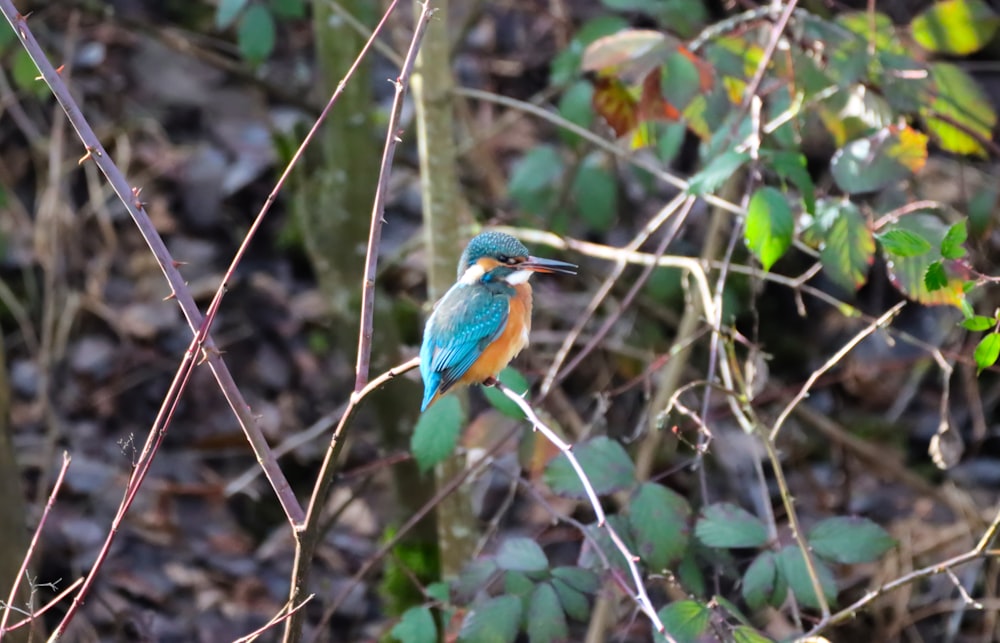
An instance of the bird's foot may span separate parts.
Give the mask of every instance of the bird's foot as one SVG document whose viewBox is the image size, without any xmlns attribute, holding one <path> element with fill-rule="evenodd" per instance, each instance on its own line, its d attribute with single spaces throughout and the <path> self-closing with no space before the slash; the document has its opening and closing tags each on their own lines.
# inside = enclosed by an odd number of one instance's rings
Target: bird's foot
<svg viewBox="0 0 1000 643">
<path fill-rule="evenodd" d="M 496 386 L 498 382 L 497 378 L 491 376 L 482 381 L 483 386 L 491 387 Z"/>
</svg>

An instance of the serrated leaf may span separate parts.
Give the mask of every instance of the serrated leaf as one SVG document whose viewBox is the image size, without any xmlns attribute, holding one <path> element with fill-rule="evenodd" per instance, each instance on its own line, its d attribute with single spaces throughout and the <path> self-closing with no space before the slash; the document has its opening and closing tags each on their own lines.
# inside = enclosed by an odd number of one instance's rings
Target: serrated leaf
<svg viewBox="0 0 1000 643">
<path fill-rule="evenodd" d="M 928 266 L 924 276 L 924 283 L 928 292 L 933 292 L 943 288 L 947 285 L 948 279 L 941 261 L 935 261 Z"/>
<path fill-rule="evenodd" d="M 961 326 L 971 331 L 983 331 L 990 330 L 997 323 L 995 319 L 979 315 L 976 315 L 961 322 Z"/>
<path fill-rule="evenodd" d="M 838 214 L 825 234 L 820 253 L 820 259 L 827 277 L 851 294 L 866 282 L 869 269 L 873 261 L 875 249 L 875 241 L 866 221 L 854 204 L 844 200 L 837 209 Z"/>
<path fill-rule="evenodd" d="M 910 24 L 914 40 L 923 47 L 932 52 L 963 56 L 976 52 L 985 46 L 992 38 L 998 26 L 998 17 L 983 0 L 942 0 L 933 4 L 917 16 Z"/>
<path fill-rule="evenodd" d="M 819 603 L 811 582 L 804 557 L 800 549 L 793 545 L 788 545 L 779 552 L 777 558 L 779 571 L 784 577 L 795 596 L 801 604 L 811 608 L 819 608 Z M 813 562 L 820 584 L 823 593 L 829 604 L 836 600 L 837 590 L 836 583 L 832 572 L 823 562 L 814 557 Z"/>
<path fill-rule="evenodd" d="M 696 523 L 695 532 L 698 539 L 707 547 L 727 548 L 760 547 L 768 542 L 767 530 L 762 521 L 742 508 L 730 503 L 716 503 L 705 507 Z"/>
<path fill-rule="evenodd" d="M 1000 334 L 990 333 L 982 338 L 978 344 L 974 352 L 974 357 L 977 367 L 977 375 L 984 369 L 989 368 L 995 364 L 1000 356 Z"/>
<path fill-rule="evenodd" d="M 556 591 L 550 583 L 539 583 L 531 595 L 527 618 L 527 631 L 530 643 L 548 643 L 567 640 L 569 635 L 565 616 Z"/>
<path fill-rule="evenodd" d="M 930 251 L 931 245 L 926 239 L 915 233 L 905 229 L 891 229 L 884 233 L 874 235 L 885 249 L 889 253 L 902 257 L 913 257 L 918 256 Z"/>
<path fill-rule="evenodd" d="M 581 164 L 571 186 L 571 192 L 575 204 L 583 220 L 594 230 L 604 232 L 611 228 L 617 215 L 617 183 L 608 170 L 601 165 L 593 155 Z"/>
<path fill-rule="evenodd" d="M 963 245 L 968 238 L 967 221 L 963 219 L 950 227 L 941 244 L 941 254 L 946 259 L 959 259 L 965 256 L 967 252 Z"/>
<path fill-rule="evenodd" d="M 689 536 L 688 519 L 690 515 L 690 507 L 684 498 L 666 487 L 653 483 L 643 483 L 632 497 L 629 506 L 629 521 L 633 537 L 637 548 L 636 552 L 647 566 L 654 570 L 663 570 L 681 558 L 686 550 Z"/>
<path fill-rule="evenodd" d="M 547 569 L 548 565 L 548 560 L 542 548 L 532 539 L 521 537 L 513 537 L 504 541 L 496 556 L 497 565 L 502 569 L 507 570 L 527 572 L 540 571 Z"/>
<path fill-rule="evenodd" d="M 744 573 L 741 589 L 741 595 L 751 609 L 755 610 L 759 609 L 770 602 L 777 585 L 777 564 L 774 554 L 768 550 L 758 555 Z"/>
<path fill-rule="evenodd" d="M 692 600 L 682 600 L 673 602 L 661 609 L 658 613 L 667 633 L 671 635 L 677 643 L 697 643 L 702 635 L 707 631 L 712 611 L 702 603 Z M 664 640 L 662 636 L 657 640 Z"/>
<path fill-rule="evenodd" d="M 457 397 L 453 396 L 445 396 L 421 414 L 411 437 L 410 448 L 417 463 L 422 472 L 428 471 L 451 454 L 454 450 L 463 425 L 465 424 L 465 414 Z"/>
<path fill-rule="evenodd" d="M 880 526 L 867 518 L 841 516 L 826 519 L 818 523 L 810 530 L 807 540 L 815 553 L 831 561 L 846 564 L 854 564 L 874 561 L 895 545 L 896 541 Z"/>
<path fill-rule="evenodd" d="M 634 483 L 634 464 L 620 443 L 603 436 L 599 436 L 582 444 L 574 445 L 573 451 L 597 494 L 604 495 L 625 489 Z M 560 453 L 546 467 L 544 478 L 547 485 L 557 494 L 574 498 L 586 498 L 585 490 L 574 469 L 565 455 Z"/>
<path fill-rule="evenodd" d="M 487 599 L 473 606 L 464 619 L 459 635 L 459 641 L 470 643 L 513 643 L 517 636 L 522 614 L 522 603 L 517 597 L 505 595 Z"/>
<path fill-rule="evenodd" d="M 791 245 L 794 231 L 794 222 L 790 207 L 784 194 L 773 187 L 765 186 L 757 190 L 750 199 L 745 223 L 744 236 L 747 246 L 760 262 L 765 271 L 769 270 Z"/>
<path fill-rule="evenodd" d="M 438 640 L 437 633 L 437 626 L 429 608 L 425 606 L 419 606 L 408 609 L 403 615 L 400 620 L 391 630 L 391 636 L 402 643 L 434 643 Z"/>
<path fill-rule="evenodd" d="M 929 108 L 925 107 L 921 112 L 929 132 L 946 152 L 984 156 L 988 154 L 982 142 L 991 140 L 993 128 L 997 121 L 997 115 L 989 99 L 975 80 L 963 69 L 950 63 L 937 62 L 930 65 L 929 69 L 935 97 Z"/>
<path fill-rule="evenodd" d="M 215 15 L 215 24 L 217 29 L 222 30 L 228 28 L 236 19 L 242 10 L 246 7 L 248 0 L 220 0 Z"/>
<path fill-rule="evenodd" d="M 938 250 L 946 233 L 945 226 L 938 217 L 927 213 L 918 212 L 901 218 L 892 228 L 904 229 L 923 237 L 932 246 L 930 251 L 915 257 L 903 257 L 885 251 L 887 268 L 892 284 L 906 296 L 923 304 L 932 305 L 946 304 L 960 307 L 964 297 L 963 287 L 968 274 L 967 268 L 953 261 L 943 261 Z M 942 264 L 940 270 L 935 268 L 931 275 L 931 285 L 941 285 L 933 291 L 928 288 L 928 270 L 936 261 Z M 941 270 L 944 275 L 944 281 L 942 286 Z"/>
<path fill-rule="evenodd" d="M 690 178 L 689 182 L 688 193 L 692 195 L 699 196 L 714 192 L 726 181 L 731 178 L 733 174 L 749 160 L 749 154 L 732 151 L 727 151 L 714 158 L 700 171 Z"/>
<path fill-rule="evenodd" d="M 588 569 L 572 566 L 563 566 L 552 569 L 552 575 L 557 578 L 565 582 L 571 587 L 585 594 L 595 594 L 600 587 L 600 580 L 597 575 Z"/>
<path fill-rule="evenodd" d="M 237 43 L 242 56 L 248 61 L 254 64 L 261 63 L 270 56 L 274 48 L 276 36 L 275 24 L 272 13 L 263 5 L 254 4 L 249 6 L 240 18 L 237 36 Z"/>
<path fill-rule="evenodd" d="M 831 159 L 831 172 L 838 187 L 846 193 L 855 194 L 878 191 L 910 176 L 922 168 L 927 159 L 927 136 L 908 127 L 900 128 L 891 126 L 867 137 L 854 140 L 838 150 Z"/>
<path fill-rule="evenodd" d="M 552 578 L 552 584 L 558 596 L 563 609 L 570 617 L 578 621 L 588 621 L 590 614 L 590 604 L 585 594 L 572 587 L 564 581 L 558 578 Z"/>
<path fill-rule="evenodd" d="M 518 405 L 503 393 L 490 385 L 482 389 L 487 400 L 492 406 L 503 414 L 514 419 L 524 419 L 525 415 Z M 527 396 L 530 386 L 527 380 L 517 369 L 508 366 L 502 370 L 498 376 L 499 381 L 514 392 Z"/>
</svg>

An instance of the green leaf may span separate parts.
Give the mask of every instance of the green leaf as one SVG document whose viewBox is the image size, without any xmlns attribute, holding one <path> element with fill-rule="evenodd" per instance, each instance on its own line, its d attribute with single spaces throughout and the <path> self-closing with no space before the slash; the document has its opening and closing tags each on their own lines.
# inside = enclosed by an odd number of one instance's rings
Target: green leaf
<svg viewBox="0 0 1000 643">
<path fill-rule="evenodd" d="M 525 415 L 518 405 L 503 393 L 490 385 L 482 389 L 487 400 L 493 407 L 508 417 L 519 420 L 524 419 Z M 508 366 L 500 372 L 498 378 L 500 382 L 516 393 L 525 394 L 529 391 L 530 385 L 524 376 L 516 369 Z"/>
<path fill-rule="evenodd" d="M 838 187 L 848 194 L 875 192 L 911 176 L 925 165 L 927 154 L 927 136 L 907 127 L 901 128 L 885 128 L 870 136 L 852 141 L 837 151 L 831 159 L 831 172 Z"/>
<path fill-rule="evenodd" d="M 742 597 L 751 609 L 756 610 L 771 602 L 776 590 L 779 586 L 776 559 L 774 553 L 765 550 L 753 561 L 744 574 L 741 589 Z"/>
<path fill-rule="evenodd" d="M 658 614 L 667 632 L 679 643 L 697 643 L 708 629 L 711 614 L 711 610 L 702 603 L 692 600 L 682 600 L 673 602 L 659 610 Z M 656 640 L 664 640 L 662 636 Z"/>
<path fill-rule="evenodd" d="M 568 46 L 553 59 L 551 66 L 550 83 L 555 86 L 562 86 L 578 78 L 579 74 L 582 55 L 587 45 L 600 38 L 611 35 L 629 27 L 628 22 L 622 18 L 614 16 L 602 16 L 586 21 L 576 33 Z"/>
<path fill-rule="evenodd" d="M 695 535 L 707 547 L 726 548 L 761 547 L 768 542 L 767 530 L 762 521 L 742 508 L 730 503 L 716 503 L 704 507 L 695 527 Z"/>
<path fill-rule="evenodd" d="M 934 261 L 928 266 L 924 275 L 924 284 L 928 292 L 933 292 L 944 288 L 948 282 L 948 278 L 941 261 Z"/>
<path fill-rule="evenodd" d="M 524 607 L 528 606 L 527 598 L 535 586 L 535 582 L 524 573 L 519 571 L 508 571 L 503 574 L 504 585 L 503 592 L 505 594 L 517 596 L 524 601 Z"/>
<path fill-rule="evenodd" d="M 599 436 L 582 444 L 574 445 L 573 451 L 597 494 L 603 495 L 619 491 L 632 485 L 634 481 L 634 464 L 620 443 L 603 436 Z M 586 498 L 585 490 L 574 469 L 565 455 L 560 453 L 546 467 L 544 478 L 547 485 L 557 494 L 574 498 Z"/>
<path fill-rule="evenodd" d="M 45 82 L 39 78 L 40 72 L 27 51 L 19 47 L 14 54 L 13 67 L 11 73 L 15 85 L 20 89 L 35 97 L 42 98 L 49 95 L 50 91 Z"/>
<path fill-rule="evenodd" d="M 449 582 L 439 581 L 428 584 L 425 590 L 425 593 L 428 597 L 441 603 L 447 603 L 450 599 L 450 586 Z"/>
<path fill-rule="evenodd" d="M 611 228 L 617 216 L 617 183 L 607 169 L 601 165 L 598 156 L 591 155 L 580 166 L 571 186 L 571 192 L 577 208 L 585 222 L 596 231 L 605 232 Z"/>
<path fill-rule="evenodd" d="M 247 61 L 255 64 L 259 64 L 269 57 L 273 50 L 275 44 L 276 34 L 274 21 L 272 13 L 263 5 L 254 4 L 248 7 L 241 17 L 237 34 L 237 41 L 240 52 Z"/>
<path fill-rule="evenodd" d="M 539 583 L 532 594 L 529 603 L 527 619 L 527 631 L 530 643 L 547 643 L 567 640 L 569 635 L 566 619 L 556 591 L 550 583 Z"/>
<path fill-rule="evenodd" d="M 889 252 L 883 247 L 886 257 L 886 264 L 891 281 L 895 287 L 908 297 L 923 304 L 934 305 L 945 304 L 959 306 L 964 298 L 963 285 L 968 272 L 961 266 L 952 261 L 944 262 L 938 251 L 946 234 L 946 228 L 937 216 L 924 212 L 917 212 L 901 218 L 891 229 L 905 229 L 920 236 L 930 244 L 932 250 L 914 257 L 903 257 Z M 928 282 L 928 271 L 935 262 L 944 264 L 939 268 L 933 268 Z M 928 285 L 941 286 L 930 291 Z"/>
<path fill-rule="evenodd" d="M 765 271 L 769 271 L 772 266 L 785 252 L 791 244 L 794 231 L 794 220 L 785 195 L 773 187 L 765 186 L 757 190 L 752 196 L 748 207 L 744 233 L 746 243 L 751 252 L 759 259 Z"/>
<path fill-rule="evenodd" d="M 459 575 L 452 583 L 452 590 L 457 601 L 464 603 L 471 601 L 491 580 L 498 570 L 496 562 L 493 558 L 483 558 L 470 561 L 463 567 Z"/>
<path fill-rule="evenodd" d="M 586 622 L 590 616 L 590 607 L 589 602 L 585 594 L 574 588 L 564 581 L 558 578 L 552 578 L 552 585 L 558 596 L 563 609 L 570 617 L 578 621 Z"/>
<path fill-rule="evenodd" d="M 564 171 L 563 161 L 557 149 L 550 145 L 539 145 L 528 151 L 513 167 L 508 188 L 509 197 L 522 209 L 533 214 L 545 214 L 549 208 L 557 184 L 561 178 Z"/>
<path fill-rule="evenodd" d="M 474 606 L 464 619 L 459 635 L 459 641 L 470 643 L 513 643 L 517 636 L 522 614 L 522 604 L 520 599 L 514 596 L 505 595 L 487 599 Z"/>
<path fill-rule="evenodd" d="M 600 556 L 593 546 L 586 548 L 580 553 L 579 563 L 582 568 L 605 570 L 605 559 L 613 569 L 627 576 L 630 572 L 627 561 L 612 540 L 605 526 L 592 523 L 585 526 L 587 533 L 604 556 Z M 634 547 L 625 517 L 617 514 L 607 515 L 607 521 L 620 537 L 629 551 L 634 551 Z"/>
<path fill-rule="evenodd" d="M 651 570 L 663 570 L 681 558 L 686 550 L 689 536 L 688 520 L 690 516 L 690 507 L 684 498 L 671 490 L 659 484 L 649 482 L 641 484 L 629 503 L 629 521 L 632 535 L 637 547 L 636 552 Z"/>
<path fill-rule="evenodd" d="M 731 635 L 733 643 L 773 643 L 774 640 L 763 635 L 753 628 L 746 625 L 740 625 L 733 630 Z M 817 641 L 822 640 L 817 637 Z"/>
<path fill-rule="evenodd" d="M 306 6 L 304 0 L 270 0 L 270 6 L 274 14 L 279 17 L 285 19 L 294 19 L 303 18 L 306 14 Z"/>
<path fill-rule="evenodd" d="M 417 606 L 407 610 L 391 631 L 391 636 L 402 643 L 436 643 L 438 639 L 437 634 L 437 627 L 429 607 L 423 606 Z"/>
<path fill-rule="evenodd" d="M 732 151 L 727 151 L 714 158 L 699 172 L 690 178 L 689 182 L 688 193 L 692 195 L 699 196 L 714 192 L 728 180 L 741 167 L 749 160 L 749 154 Z"/>
<path fill-rule="evenodd" d="M 990 333 L 982 338 L 975 349 L 974 357 L 977 367 L 977 375 L 983 370 L 994 365 L 1000 355 L 1000 334 L 994 333 Z"/>
<path fill-rule="evenodd" d="M 815 525 L 811 530 L 807 539 L 814 552 L 830 561 L 846 564 L 854 564 L 875 561 L 897 543 L 881 526 L 866 518 L 841 516 L 826 519 Z"/>
<path fill-rule="evenodd" d="M 563 93 L 558 104 L 558 113 L 568 121 L 584 128 L 589 128 L 594 119 L 593 99 L 594 89 L 592 84 L 583 80 L 579 80 L 568 87 Z M 580 136 L 565 129 L 560 129 L 559 134 L 562 139 L 569 144 L 576 144 L 582 140 Z"/>
<path fill-rule="evenodd" d="M 927 252 L 931 249 L 931 244 L 923 237 L 909 230 L 896 228 L 883 233 L 874 235 L 883 246 L 887 252 L 902 257 L 913 257 L 921 255 Z"/>
<path fill-rule="evenodd" d="M 989 330 L 995 326 L 997 322 L 995 319 L 978 315 L 972 317 L 961 321 L 961 326 L 971 331 L 984 331 Z"/>
<path fill-rule="evenodd" d="M 932 52 L 963 56 L 973 53 L 983 48 L 992 38 L 996 31 L 998 24 L 998 17 L 983 0 L 943 0 L 933 4 L 915 18 L 911 25 L 914 40 L 924 48 Z"/>
<path fill-rule="evenodd" d="M 795 596 L 801 604 L 811 608 L 819 608 L 818 600 L 812 586 L 803 554 L 795 545 L 788 545 L 778 553 L 778 570 L 784 577 Z M 813 562 L 824 595 L 828 603 L 832 603 L 836 599 L 837 591 L 835 580 L 833 574 L 829 568 L 819 560 L 813 557 Z"/>
<path fill-rule="evenodd" d="M 875 253 L 875 241 L 866 221 L 854 204 L 845 200 L 834 206 L 838 214 L 825 235 L 820 253 L 820 259 L 827 276 L 846 291 L 852 293 L 865 283 Z"/>
<path fill-rule="evenodd" d="M 761 155 L 770 161 L 770 167 L 781 179 L 791 182 L 801 193 L 805 211 L 809 213 L 815 213 L 816 209 L 815 188 L 811 177 L 807 169 L 807 161 L 804 155 L 797 152 L 762 150 Z"/>
<path fill-rule="evenodd" d="M 504 541 L 496 556 L 497 564 L 501 569 L 526 572 L 541 571 L 548 568 L 548 560 L 541 547 L 532 539 L 521 537 L 513 537 Z"/>
<path fill-rule="evenodd" d="M 925 108 L 921 112 L 929 132 L 946 152 L 986 156 L 987 152 L 982 142 L 991 140 L 993 128 L 998 120 L 991 102 L 977 82 L 964 69 L 949 63 L 937 62 L 930 65 L 930 74 L 935 90 L 935 97 L 929 108 Z"/>
<path fill-rule="evenodd" d="M 215 25 L 217 29 L 223 30 L 231 26 L 238 16 L 247 5 L 248 0 L 220 0 L 215 15 Z"/>
<path fill-rule="evenodd" d="M 963 245 L 968 238 L 967 221 L 963 219 L 950 227 L 941 244 L 941 253 L 944 258 L 954 260 L 959 259 L 965 256 L 967 252 Z"/>
<path fill-rule="evenodd" d="M 574 589 L 585 594 L 595 594 L 600 587 L 600 579 L 590 570 L 579 567 L 571 566 L 562 566 L 552 570 L 553 577 L 561 580 Z"/>
<path fill-rule="evenodd" d="M 465 414 L 457 397 L 453 396 L 446 396 L 440 399 L 420 416 L 411 439 L 410 448 L 422 472 L 428 471 L 454 451 L 462 427 L 465 423 Z"/>
</svg>

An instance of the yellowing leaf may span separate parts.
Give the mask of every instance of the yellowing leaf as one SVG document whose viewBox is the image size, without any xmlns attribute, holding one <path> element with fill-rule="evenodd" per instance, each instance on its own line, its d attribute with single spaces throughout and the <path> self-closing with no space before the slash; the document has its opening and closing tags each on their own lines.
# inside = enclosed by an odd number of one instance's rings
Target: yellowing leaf
<svg viewBox="0 0 1000 643">
<path fill-rule="evenodd" d="M 948 152 L 986 156 L 986 151 L 981 141 L 991 139 L 997 116 L 990 101 L 975 80 L 959 67 L 948 63 L 936 63 L 930 66 L 931 77 L 934 83 L 936 97 L 929 108 L 922 110 L 929 131 L 939 145 Z"/>
<path fill-rule="evenodd" d="M 911 26 L 914 40 L 923 47 L 930 51 L 955 55 L 966 55 L 976 52 L 988 43 L 995 33 L 998 25 L 998 17 L 983 0 L 943 0 L 932 5 L 913 20 Z"/>
</svg>

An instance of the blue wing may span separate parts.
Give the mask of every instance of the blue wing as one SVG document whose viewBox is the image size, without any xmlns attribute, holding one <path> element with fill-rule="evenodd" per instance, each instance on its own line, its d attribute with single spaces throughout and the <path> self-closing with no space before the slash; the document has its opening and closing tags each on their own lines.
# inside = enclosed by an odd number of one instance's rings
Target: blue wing
<svg viewBox="0 0 1000 643">
<path fill-rule="evenodd" d="M 425 410 L 437 394 L 443 394 L 458 382 L 491 343 L 500 336 L 505 328 L 509 314 L 509 302 L 507 296 L 492 293 L 488 289 L 457 283 L 445 294 L 426 323 L 420 355 L 420 370 L 424 385 L 424 397 L 421 410 Z"/>
</svg>

